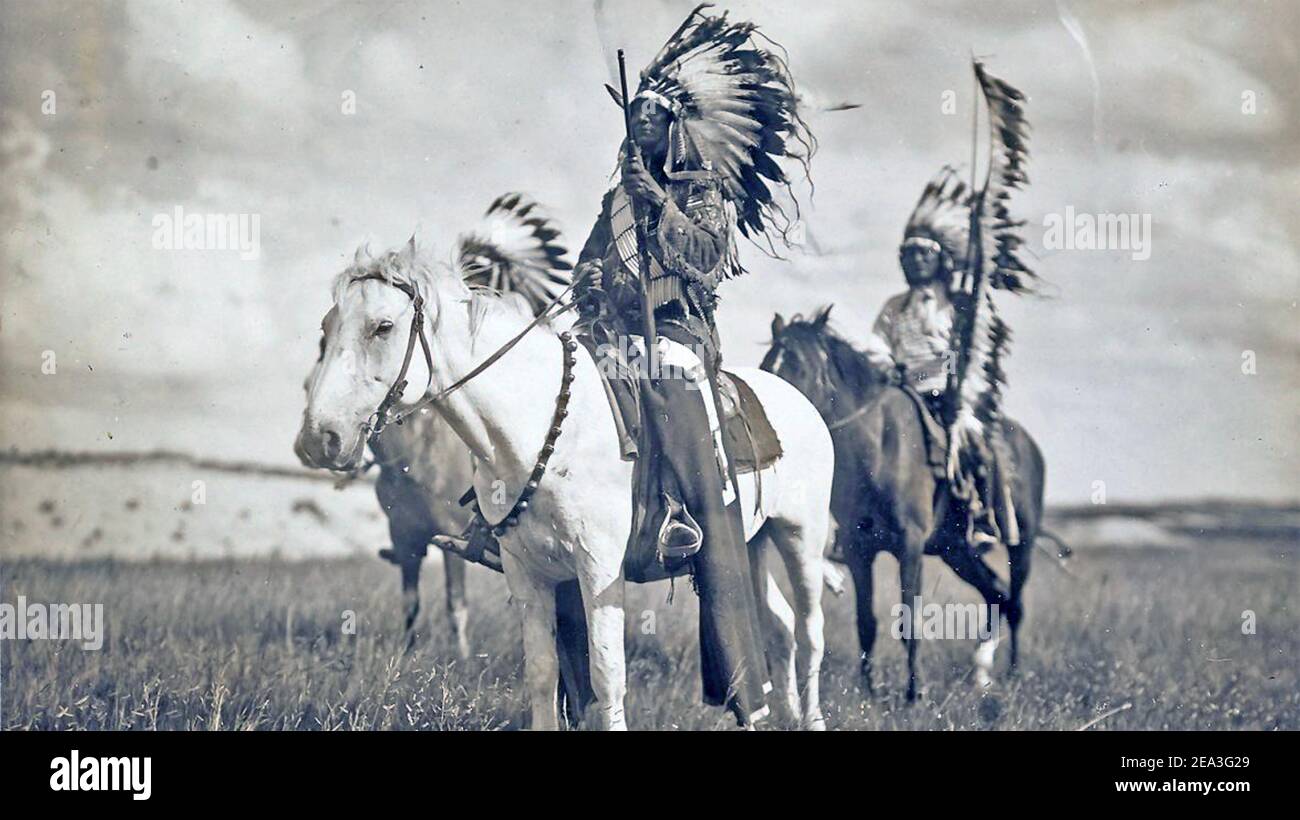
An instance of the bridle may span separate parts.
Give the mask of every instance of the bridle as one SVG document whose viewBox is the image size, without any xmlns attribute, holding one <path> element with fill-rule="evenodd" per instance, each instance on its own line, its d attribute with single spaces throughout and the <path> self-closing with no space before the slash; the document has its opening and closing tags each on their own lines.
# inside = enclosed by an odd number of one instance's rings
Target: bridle
<svg viewBox="0 0 1300 820">
<path fill-rule="evenodd" d="M 501 358 L 530 332 L 543 322 L 556 317 L 575 306 L 570 304 L 553 313 L 553 309 L 574 290 L 582 278 L 575 278 L 566 289 L 549 302 L 526 327 L 463 377 L 443 390 L 431 394 L 433 362 L 430 344 L 424 329 L 424 299 L 412 283 L 386 276 L 378 271 L 351 278 L 351 282 L 374 280 L 388 284 L 402 291 L 412 300 L 413 314 L 404 357 L 399 373 L 380 404 L 363 425 L 363 432 L 372 445 L 386 427 L 390 424 L 402 425 L 407 417 L 447 397 L 476 377 Z M 407 376 L 418 339 L 426 361 L 428 379 L 423 396 L 411 406 L 391 416 L 392 410 L 408 385 Z"/>
<path fill-rule="evenodd" d="M 863 402 L 847 415 L 833 421 L 825 420 L 828 431 L 833 432 L 851 424 L 867 413 L 872 407 L 872 402 Z M 777 341 L 772 350 L 780 350 L 783 354 L 788 348 L 782 343 Z M 824 350 L 823 357 L 828 357 Z M 775 370 L 769 372 L 776 374 Z M 777 362 L 781 361 L 779 356 Z"/>
<path fill-rule="evenodd" d="M 424 331 L 424 300 L 412 283 L 388 278 L 376 272 L 353 278 L 353 282 L 374 279 L 394 286 L 409 296 L 413 305 L 413 315 L 403 362 L 396 379 L 376 410 L 364 425 L 369 443 L 375 450 L 378 436 L 389 423 L 402 424 L 405 418 L 423 407 L 441 400 L 477 376 L 502 357 L 528 333 L 549 317 L 559 315 L 574 305 L 569 305 L 552 315 L 551 310 L 569 294 L 580 280 L 576 279 L 538 313 L 536 317 L 519 333 L 458 381 L 433 395 L 428 392 L 433 379 L 431 347 Z M 575 355 L 580 343 L 565 331 L 558 334 L 562 346 L 563 366 L 560 390 L 546 438 L 523 490 L 503 519 L 490 531 L 497 536 L 518 525 L 520 518 L 529 508 L 531 499 L 538 489 L 568 413 L 576 360 Z M 429 371 L 429 377 L 424 396 L 411 407 L 389 419 L 389 414 L 407 386 L 407 376 L 417 339 L 421 345 Z M 483 516 L 476 502 L 473 508 L 476 516 Z M 481 549 L 479 557 L 467 556 L 483 564 Z M 462 506 L 473 497 L 467 494 Z"/>
<path fill-rule="evenodd" d="M 855 421 L 866 413 L 872 408 L 872 403 L 864 403 L 848 415 L 833 422 L 827 422 L 827 430 L 833 432 L 846 426 Z"/>
<path fill-rule="evenodd" d="M 388 415 L 408 386 L 407 376 L 417 340 L 420 344 L 425 359 L 428 376 L 425 391 L 426 396 L 432 383 L 432 357 L 431 348 L 424 329 L 424 298 L 411 283 L 389 278 L 378 272 L 352 278 L 351 282 L 374 280 L 385 282 L 402 291 L 412 300 L 413 313 L 404 356 L 399 373 L 378 407 L 363 426 L 368 439 L 373 442 L 389 423 Z M 393 420 L 400 425 L 407 414 L 402 414 Z"/>
</svg>

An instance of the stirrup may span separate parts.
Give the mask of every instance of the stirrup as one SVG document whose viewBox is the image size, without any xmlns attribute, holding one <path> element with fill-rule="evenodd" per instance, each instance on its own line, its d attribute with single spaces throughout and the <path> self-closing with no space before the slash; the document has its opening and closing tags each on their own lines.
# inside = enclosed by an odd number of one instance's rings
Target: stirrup
<svg viewBox="0 0 1300 820">
<path fill-rule="evenodd" d="M 690 514 L 684 505 L 667 493 L 663 493 L 666 510 L 666 514 L 658 532 L 657 545 L 661 562 L 679 561 L 694 556 L 702 549 L 703 535 L 702 529 Z"/>
</svg>

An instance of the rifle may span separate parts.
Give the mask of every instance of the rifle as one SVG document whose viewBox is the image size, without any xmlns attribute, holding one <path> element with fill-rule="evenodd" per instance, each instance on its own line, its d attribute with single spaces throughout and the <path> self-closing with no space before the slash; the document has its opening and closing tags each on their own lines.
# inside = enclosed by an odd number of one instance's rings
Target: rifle
<svg viewBox="0 0 1300 820">
<path fill-rule="evenodd" d="M 657 343 L 653 312 L 648 287 L 648 279 L 650 275 L 650 258 L 647 242 L 645 224 L 637 211 L 635 199 L 628 194 L 629 204 L 632 208 L 637 242 L 640 273 L 638 279 L 642 309 L 643 333 L 645 341 L 650 374 L 657 374 Z M 628 151 L 639 160 L 641 159 L 639 148 L 633 137 L 624 50 L 618 49 L 617 54 L 619 66 L 622 105 Z"/>
</svg>

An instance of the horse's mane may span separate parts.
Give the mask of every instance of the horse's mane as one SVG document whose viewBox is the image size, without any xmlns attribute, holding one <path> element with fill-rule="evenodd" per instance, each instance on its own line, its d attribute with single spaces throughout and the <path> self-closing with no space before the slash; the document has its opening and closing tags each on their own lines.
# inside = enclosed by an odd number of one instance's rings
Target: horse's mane
<svg viewBox="0 0 1300 820">
<path fill-rule="evenodd" d="M 475 338 L 486 317 L 494 313 L 504 313 L 513 319 L 532 321 L 533 315 L 527 300 L 518 293 L 498 291 L 487 286 L 470 286 L 464 282 L 460 272 L 451 263 L 432 260 L 423 249 L 410 247 L 399 250 L 389 250 L 377 256 L 371 255 L 368 243 L 358 247 L 352 264 L 335 278 L 332 289 L 335 305 L 341 301 L 351 283 L 360 279 L 377 278 L 390 284 L 409 283 L 428 301 L 440 283 L 453 282 L 456 290 L 463 293 L 467 306 L 471 338 Z"/>
<path fill-rule="evenodd" d="M 779 345 L 799 350 L 811 361 L 822 361 L 826 366 L 816 368 L 813 377 L 817 389 L 824 394 L 830 395 L 847 390 L 856 398 L 861 398 L 878 388 L 884 379 L 884 374 L 869 361 L 868 357 L 830 327 L 828 319 L 831 306 L 826 306 L 817 311 L 810 319 L 795 314 L 780 333 Z"/>
</svg>

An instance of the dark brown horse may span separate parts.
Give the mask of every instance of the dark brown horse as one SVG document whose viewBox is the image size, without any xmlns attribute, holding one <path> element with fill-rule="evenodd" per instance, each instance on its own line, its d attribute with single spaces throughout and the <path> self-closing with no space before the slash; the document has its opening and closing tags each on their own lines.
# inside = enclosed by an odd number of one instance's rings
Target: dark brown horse
<svg viewBox="0 0 1300 820">
<path fill-rule="evenodd" d="M 901 389 L 890 387 L 863 354 L 828 328 L 829 306 L 807 320 L 797 316 L 787 324 L 778 313 L 772 324 L 772 345 L 760 366 L 797 386 L 819 410 L 832 432 L 836 463 L 831 509 L 837 525 L 836 546 L 854 575 L 862 677 L 869 690 L 872 683 L 872 651 L 878 626 L 873 609 L 872 563 L 880 550 L 892 553 L 899 562 L 902 601 L 911 606 L 921 595 L 922 555 L 938 555 L 1006 618 L 1010 629 L 1010 662 L 1013 670 L 1018 660 L 1018 629 L 1024 617 L 1022 593 L 1029 574 L 1032 546 L 1040 531 L 1045 469 L 1040 449 L 1017 423 L 1005 421 L 1005 437 L 1011 457 L 1010 481 L 1020 532 L 1020 544 L 1009 548 L 1009 589 L 969 545 L 965 536 L 966 509 L 954 499 L 941 503 L 947 487 L 934 476 L 926 456 L 925 431 L 916 405 Z M 997 638 L 981 643 L 974 659 L 980 682 L 987 685 Z M 904 635 L 908 661 L 908 701 L 917 694 L 916 637 Z"/>
</svg>

